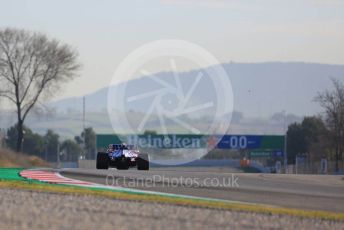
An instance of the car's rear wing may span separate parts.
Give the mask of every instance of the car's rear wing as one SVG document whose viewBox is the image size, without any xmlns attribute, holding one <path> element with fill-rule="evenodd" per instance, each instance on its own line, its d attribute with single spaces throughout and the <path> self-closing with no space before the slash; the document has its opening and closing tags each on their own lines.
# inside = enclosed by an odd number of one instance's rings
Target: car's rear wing
<svg viewBox="0 0 344 230">
<path fill-rule="evenodd" d="M 112 147 L 114 150 L 118 150 L 122 149 L 122 144 L 113 144 Z M 136 149 L 135 148 L 135 146 L 133 145 L 125 145 L 127 149 L 132 150 Z"/>
</svg>

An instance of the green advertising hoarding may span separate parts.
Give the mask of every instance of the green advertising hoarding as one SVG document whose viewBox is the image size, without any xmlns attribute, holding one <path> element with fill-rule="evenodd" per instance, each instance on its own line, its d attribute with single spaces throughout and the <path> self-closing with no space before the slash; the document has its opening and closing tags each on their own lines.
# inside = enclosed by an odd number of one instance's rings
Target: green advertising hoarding
<svg viewBox="0 0 344 230">
<path fill-rule="evenodd" d="M 97 140 L 97 149 L 101 149 L 107 147 L 110 143 L 116 144 L 125 142 L 127 144 L 132 144 L 142 148 L 163 148 L 167 149 L 182 148 L 207 148 L 207 137 L 202 135 L 172 134 L 164 135 L 114 135 L 100 134 L 102 135 L 97 135 L 96 142 Z"/>
<path fill-rule="evenodd" d="M 285 138 L 280 135 L 203 135 L 174 134 L 162 135 L 123 135 L 101 134 L 96 137 L 98 151 L 99 149 L 105 149 L 109 144 L 116 144 L 124 142 L 128 144 L 133 144 L 141 148 L 155 148 L 172 149 L 185 148 L 189 149 L 206 148 L 231 149 L 243 149 L 280 152 L 283 151 Z"/>
</svg>

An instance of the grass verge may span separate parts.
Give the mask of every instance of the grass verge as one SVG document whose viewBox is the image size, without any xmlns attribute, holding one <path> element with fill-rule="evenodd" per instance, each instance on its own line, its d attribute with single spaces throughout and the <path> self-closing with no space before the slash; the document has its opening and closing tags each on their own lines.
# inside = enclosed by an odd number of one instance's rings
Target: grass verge
<svg viewBox="0 0 344 230">
<path fill-rule="evenodd" d="M 66 185 L 59 185 L 40 183 L 33 181 L 22 181 L 0 180 L 0 188 L 23 189 L 33 191 L 80 195 L 88 195 L 99 196 L 116 199 L 123 200 L 139 201 L 156 202 L 168 204 L 188 206 L 229 210 L 260 213 L 273 215 L 287 215 L 305 218 L 317 218 L 335 221 L 344 221 L 344 213 L 339 213 L 324 211 L 303 210 L 287 208 L 273 207 L 261 205 L 256 205 L 237 203 L 215 201 L 211 201 L 200 199 L 171 197 L 167 196 L 151 194 L 135 194 L 135 192 L 128 192 L 126 191 L 122 192 L 104 189 L 94 188 L 88 188 Z"/>
</svg>

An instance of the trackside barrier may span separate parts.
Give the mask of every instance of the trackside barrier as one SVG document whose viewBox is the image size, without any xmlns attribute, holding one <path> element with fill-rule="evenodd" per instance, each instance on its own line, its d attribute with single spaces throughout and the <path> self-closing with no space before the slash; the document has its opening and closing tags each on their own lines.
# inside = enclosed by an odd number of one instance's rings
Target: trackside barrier
<svg viewBox="0 0 344 230">
<path fill-rule="evenodd" d="M 56 163 L 50 163 L 53 168 L 78 168 L 78 162 L 60 162 L 59 164 L 55 162 Z"/>
<path fill-rule="evenodd" d="M 226 167 L 239 168 L 240 166 L 240 160 L 234 159 L 222 159 L 214 160 L 216 159 L 211 160 L 207 159 L 200 159 L 202 160 L 198 160 L 184 164 L 178 165 L 170 165 L 170 167 L 179 167 L 177 166 L 184 167 Z M 78 164 L 80 169 L 81 168 L 90 169 L 95 169 L 96 167 L 96 161 L 94 160 L 79 160 Z M 257 162 L 253 160 L 249 160 L 247 163 L 250 165 L 248 166 L 254 168 L 263 173 L 268 173 L 270 172 L 269 168 L 265 167 L 258 162 Z M 152 167 L 169 167 L 168 165 L 164 165 L 152 163 L 150 163 L 151 168 Z M 172 162 L 168 162 L 166 163 L 170 163 Z"/>
<path fill-rule="evenodd" d="M 79 168 L 90 169 L 95 169 L 96 167 L 96 160 L 79 160 L 78 162 Z"/>
<path fill-rule="evenodd" d="M 295 174 L 333 174 L 344 175 L 344 160 L 339 162 L 338 167 L 339 165 L 339 172 L 335 172 L 335 161 L 326 159 L 322 159 L 317 161 L 313 161 L 303 160 L 296 159 L 296 164 L 294 165 L 290 165 L 288 166 L 292 169 L 288 172 Z"/>
<path fill-rule="evenodd" d="M 164 162 L 167 164 L 158 164 L 151 162 L 150 165 L 152 167 L 162 167 L 160 166 L 168 167 L 169 164 L 172 167 L 176 167 L 180 166 L 185 167 L 230 167 L 237 168 L 241 165 L 240 164 L 239 160 L 223 159 L 214 160 L 200 159 L 202 160 L 198 160 L 184 164 L 182 164 L 178 165 L 176 161 L 170 162 L 172 161 L 168 161 Z M 91 169 L 95 169 L 96 167 L 96 161 L 94 160 L 79 160 L 78 162 L 79 168 Z M 173 163 L 176 165 L 171 165 L 171 163 Z"/>
<path fill-rule="evenodd" d="M 262 173 L 270 173 L 271 171 L 272 170 L 268 167 L 266 167 L 259 162 L 254 160 L 250 160 L 250 167 L 254 168 L 261 172 Z"/>
</svg>

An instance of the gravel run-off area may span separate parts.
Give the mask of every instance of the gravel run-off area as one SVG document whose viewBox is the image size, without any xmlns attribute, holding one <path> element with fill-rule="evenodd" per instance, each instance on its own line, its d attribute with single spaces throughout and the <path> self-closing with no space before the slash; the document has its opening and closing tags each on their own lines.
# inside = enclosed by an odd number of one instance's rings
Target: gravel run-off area
<svg viewBox="0 0 344 230">
<path fill-rule="evenodd" d="M 280 216 L 224 210 L 171 205 L 156 203 L 117 200 L 95 196 L 75 195 L 28 191 L 24 190 L 0 189 L 0 229 L 98 229 L 165 229 L 270 229 L 344 229 L 344 222 L 336 222 L 316 219 L 302 218 L 287 216 Z"/>
</svg>

